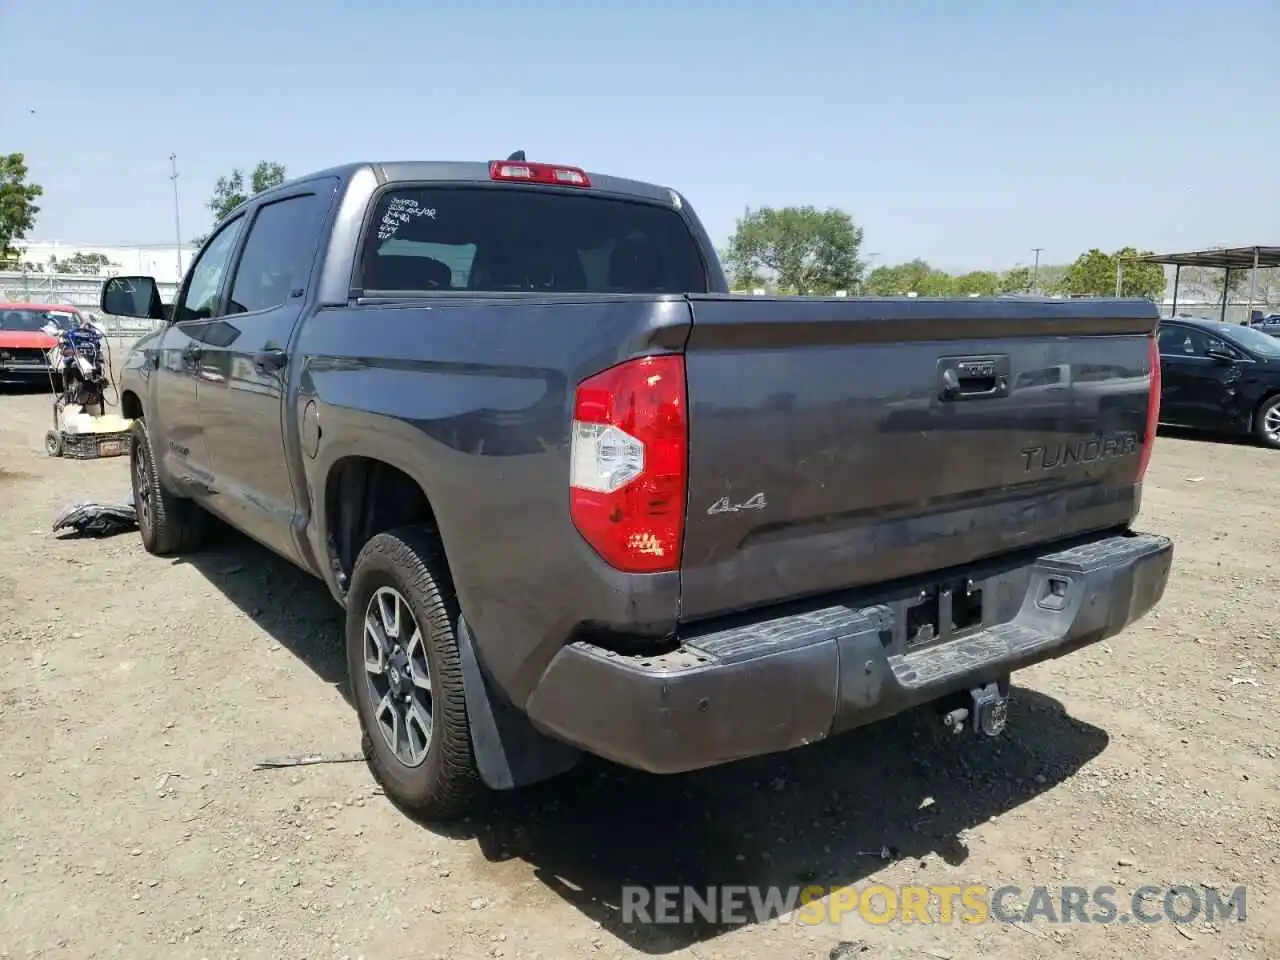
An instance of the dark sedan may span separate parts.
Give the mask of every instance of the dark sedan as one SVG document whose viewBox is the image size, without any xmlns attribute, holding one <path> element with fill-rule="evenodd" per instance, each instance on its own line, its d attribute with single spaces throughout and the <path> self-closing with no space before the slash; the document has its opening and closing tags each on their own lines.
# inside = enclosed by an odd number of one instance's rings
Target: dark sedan
<svg viewBox="0 0 1280 960">
<path fill-rule="evenodd" d="M 1276 314 L 1259 318 L 1251 322 L 1251 328 L 1267 334 L 1273 337 L 1280 337 L 1280 314 Z"/>
<path fill-rule="evenodd" d="M 1252 327 L 1194 318 L 1177 317 L 1161 321 L 1159 336 L 1162 385 L 1160 423 L 1175 426 L 1213 431 L 1252 434 L 1265 445 L 1280 449 L 1280 340 Z"/>
</svg>

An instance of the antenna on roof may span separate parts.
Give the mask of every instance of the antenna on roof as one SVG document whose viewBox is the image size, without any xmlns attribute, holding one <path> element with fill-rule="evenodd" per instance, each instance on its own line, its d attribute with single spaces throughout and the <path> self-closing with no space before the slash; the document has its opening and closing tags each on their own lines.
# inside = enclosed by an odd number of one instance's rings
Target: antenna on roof
<svg viewBox="0 0 1280 960">
<path fill-rule="evenodd" d="M 507 159 L 510 162 L 525 162 L 526 158 L 525 151 L 521 150 L 517 150 L 510 155 Z"/>
</svg>

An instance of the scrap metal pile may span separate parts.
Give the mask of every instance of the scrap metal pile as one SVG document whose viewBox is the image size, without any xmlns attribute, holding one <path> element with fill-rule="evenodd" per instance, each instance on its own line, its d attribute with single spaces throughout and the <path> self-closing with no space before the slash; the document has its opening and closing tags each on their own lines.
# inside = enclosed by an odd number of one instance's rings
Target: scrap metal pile
<svg viewBox="0 0 1280 960">
<path fill-rule="evenodd" d="M 50 456 L 83 459 L 122 455 L 128 452 L 128 432 L 132 424 L 130 420 L 107 411 L 107 387 L 112 384 L 109 359 L 102 331 L 91 323 L 57 329 L 58 343 L 53 352 L 55 392 L 54 403 L 55 427 L 46 434 L 46 451 Z"/>
<path fill-rule="evenodd" d="M 91 415 L 100 415 L 105 412 L 105 392 L 109 383 L 103 339 L 99 331 L 92 326 L 87 324 L 57 331 L 60 366 L 55 368 L 60 377 L 62 386 L 61 399 L 65 405 L 76 405 Z"/>
</svg>

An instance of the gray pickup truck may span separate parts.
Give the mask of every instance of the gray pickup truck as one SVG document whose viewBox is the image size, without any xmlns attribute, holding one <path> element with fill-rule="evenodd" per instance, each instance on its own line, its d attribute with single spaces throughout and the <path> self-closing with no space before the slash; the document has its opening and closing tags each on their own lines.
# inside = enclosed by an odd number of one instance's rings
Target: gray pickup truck
<svg viewBox="0 0 1280 960">
<path fill-rule="evenodd" d="M 150 277 L 116 277 L 103 284 L 103 312 L 160 321 L 129 355 L 120 384 L 124 414 L 138 419 L 130 458 L 141 538 L 154 555 L 197 550 L 211 513 L 325 582 L 344 611 L 350 681 L 369 765 L 392 799 L 430 819 L 465 816 L 484 795 L 565 772 L 586 752 L 650 772 L 673 773 L 803 746 L 925 703 L 953 729 L 995 736 L 1005 726 L 1011 672 L 1112 636 L 1159 603 L 1171 568 L 1172 542 L 1133 530 L 1158 418 L 1157 308 L 1144 300 L 885 299 L 731 296 L 711 244 L 688 202 L 674 189 L 518 159 L 488 163 L 360 163 L 305 176 L 254 197 L 217 224 L 168 309 Z"/>
</svg>

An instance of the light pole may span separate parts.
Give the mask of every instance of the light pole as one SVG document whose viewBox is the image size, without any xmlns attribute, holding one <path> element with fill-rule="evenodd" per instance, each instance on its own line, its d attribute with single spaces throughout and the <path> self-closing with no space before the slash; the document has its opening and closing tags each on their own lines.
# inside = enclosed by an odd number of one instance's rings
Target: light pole
<svg viewBox="0 0 1280 960">
<path fill-rule="evenodd" d="M 179 286 L 182 282 L 183 270 L 181 251 L 182 244 L 181 237 L 178 187 L 177 183 L 178 173 L 176 165 L 176 154 L 170 154 L 171 172 L 170 178 L 173 185 L 176 247 L 175 251 L 177 262 L 177 272 L 176 281 Z"/>
<path fill-rule="evenodd" d="M 1035 255 L 1033 270 L 1032 289 L 1032 294 L 1038 294 L 1038 269 L 1040 257 L 1043 248 L 1032 248 Z"/>
</svg>

